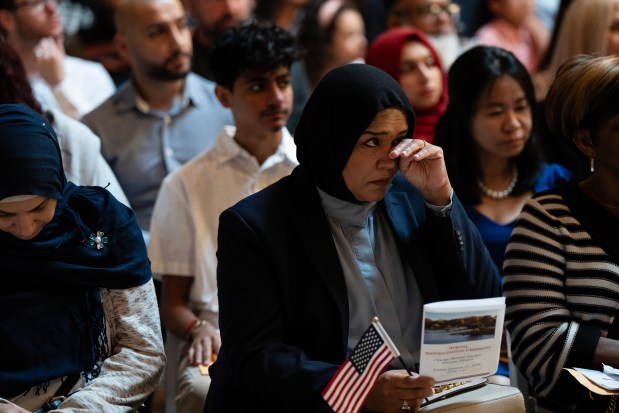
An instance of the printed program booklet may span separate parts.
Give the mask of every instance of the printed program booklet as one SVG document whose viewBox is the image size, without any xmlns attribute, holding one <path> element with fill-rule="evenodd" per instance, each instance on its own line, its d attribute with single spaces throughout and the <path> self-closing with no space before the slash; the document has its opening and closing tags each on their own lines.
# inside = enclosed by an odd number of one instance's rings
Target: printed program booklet
<svg viewBox="0 0 619 413">
<path fill-rule="evenodd" d="M 437 384 L 448 383 L 460 379 L 475 377 L 484 377 L 495 373 L 498 365 L 505 312 L 505 297 L 495 298 L 445 301 L 424 304 L 422 338 L 420 356 L 419 374 L 435 378 Z"/>
</svg>

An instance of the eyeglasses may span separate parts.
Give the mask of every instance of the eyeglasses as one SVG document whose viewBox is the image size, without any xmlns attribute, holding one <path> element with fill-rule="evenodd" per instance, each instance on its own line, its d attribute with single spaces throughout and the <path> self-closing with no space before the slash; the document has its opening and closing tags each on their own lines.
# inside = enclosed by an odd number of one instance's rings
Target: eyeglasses
<svg viewBox="0 0 619 413">
<path fill-rule="evenodd" d="M 27 8 L 36 13 L 44 11 L 45 7 L 52 4 L 57 5 L 57 0 L 26 0 L 22 2 L 14 5 L 13 10 L 17 10 L 23 8 Z"/>
<path fill-rule="evenodd" d="M 398 14 L 404 15 L 408 14 L 408 15 L 412 14 L 417 16 L 430 17 L 436 17 L 442 13 L 445 13 L 451 16 L 457 15 L 461 11 L 460 5 L 455 3 L 451 3 L 443 5 L 435 3 L 431 3 L 404 10 L 400 10 Z"/>
</svg>

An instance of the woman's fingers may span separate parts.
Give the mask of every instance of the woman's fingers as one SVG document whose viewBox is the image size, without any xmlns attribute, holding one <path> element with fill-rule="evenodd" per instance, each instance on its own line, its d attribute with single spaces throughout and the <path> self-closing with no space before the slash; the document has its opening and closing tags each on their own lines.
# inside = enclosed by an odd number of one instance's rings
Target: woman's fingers
<svg viewBox="0 0 619 413">
<path fill-rule="evenodd" d="M 391 159 L 395 159 L 399 157 L 409 157 L 414 154 L 418 153 L 422 150 L 429 145 L 426 141 L 418 139 L 404 139 L 390 152 L 389 156 Z"/>
</svg>

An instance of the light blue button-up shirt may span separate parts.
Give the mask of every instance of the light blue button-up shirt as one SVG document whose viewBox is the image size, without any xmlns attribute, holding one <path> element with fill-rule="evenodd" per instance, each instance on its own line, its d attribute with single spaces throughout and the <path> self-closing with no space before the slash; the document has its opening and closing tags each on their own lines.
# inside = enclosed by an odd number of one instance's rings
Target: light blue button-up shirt
<svg viewBox="0 0 619 413">
<path fill-rule="evenodd" d="M 101 148 L 103 155 L 110 165 L 136 213 L 139 224 L 143 231 L 148 231 L 153 208 L 162 181 L 165 176 L 202 152 L 211 148 L 224 125 L 234 124 L 231 112 L 220 104 L 214 92 L 216 84 L 190 72 L 186 79 L 183 95 L 170 111 L 164 112 L 152 109 L 137 94 L 132 81 L 127 82 L 109 99 L 96 109 L 84 117 L 83 121 L 101 138 L 102 143 Z"/>
</svg>

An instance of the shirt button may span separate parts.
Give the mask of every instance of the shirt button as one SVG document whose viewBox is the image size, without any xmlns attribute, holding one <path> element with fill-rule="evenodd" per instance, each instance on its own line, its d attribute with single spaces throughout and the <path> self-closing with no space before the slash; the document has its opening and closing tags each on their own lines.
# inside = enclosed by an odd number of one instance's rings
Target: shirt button
<svg viewBox="0 0 619 413">
<path fill-rule="evenodd" d="M 172 120 L 170 116 L 165 116 L 164 118 L 164 122 L 167 126 L 168 125 L 170 124 Z"/>
<path fill-rule="evenodd" d="M 168 147 L 166 148 L 165 149 L 165 155 L 168 157 L 172 157 L 174 154 L 174 150 L 172 148 Z"/>
</svg>

